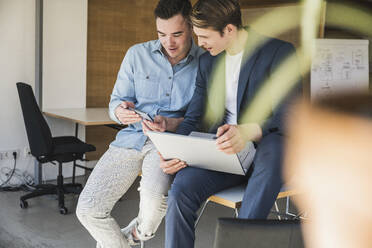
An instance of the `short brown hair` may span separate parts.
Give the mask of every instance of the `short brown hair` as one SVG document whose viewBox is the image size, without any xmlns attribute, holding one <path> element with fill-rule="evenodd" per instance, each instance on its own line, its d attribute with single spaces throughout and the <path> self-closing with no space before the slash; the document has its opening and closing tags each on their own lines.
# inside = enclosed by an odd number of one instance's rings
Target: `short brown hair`
<svg viewBox="0 0 372 248">
<path fill-rule="evenodd" d="M 181 14 L 185 20 L 189 23 L 191 22 L 190 19 L 190 15 L 192 7 L 190 0 L 160 0 L 157 5 L 154 11 L 154 14 L 155 18 L 159 18 L 162 19 L 167 20 L 179 14 Z"/>
<path fill-rule="evenodd" d="M 211 28 L 223 34 L 223 29 L 229 24 L 235 25 L 238 29 L 242 28 L 242 22 L 240 6 L 238 0 L 199 0 L 192 9 L 191 16 L 190 16 L 192 24 L 196 27 L 201 28 Z"/>
</svg>

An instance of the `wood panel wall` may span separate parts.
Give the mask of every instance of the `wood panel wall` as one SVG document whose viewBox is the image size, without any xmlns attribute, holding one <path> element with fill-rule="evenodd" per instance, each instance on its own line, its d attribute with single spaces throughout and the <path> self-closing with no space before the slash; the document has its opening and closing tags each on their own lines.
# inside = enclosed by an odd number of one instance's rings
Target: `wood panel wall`
<svg viewBox="0 0 372 248">
<path fill-rule="evenodd" d="M 118 71 L 123 58 L 128 48 L 137 43 L 157 38 L 155 27 L 155 21 L 153 15 L 153 10 L 157 0 L 138 0 L 134 1 L 130 0 L 88 0 L 88 41 L 87 64 L 87 107 L 103 107 L 108 105 L 110 95 L 115 82 Z"/>
</svg>

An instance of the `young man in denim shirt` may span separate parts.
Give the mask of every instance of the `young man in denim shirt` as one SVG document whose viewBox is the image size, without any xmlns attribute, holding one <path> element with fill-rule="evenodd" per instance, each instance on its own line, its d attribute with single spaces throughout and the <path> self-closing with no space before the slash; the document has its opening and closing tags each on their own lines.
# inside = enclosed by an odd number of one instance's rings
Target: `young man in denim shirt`
<svg viewBox="0 0 372 248">
<path fill-rule="evenodd" d="M 98 162 L 88 180 L 80 196 L 76 213 L 80 221 L 97 241 L 97 247 L 108 248 L 121 248 L 136 244 L 140 240 L 147 240 L 153 237 L 165 213 L 167 205 L 167 193 L 173 179 L 171 175 L 165 174 L 159 166 L 159 156 L 154 146 L 142 130 L 169 131 L 175 131 L 178 124 L 182 119 L 194 91 L 199 57 L 204 51 L 192 42 L 192 31 L 189 17 L 191 6 L 189 0 L 160 0 L 155 10 L 156 25 L 159 39 L 135 45 L 128 50 L 122 63 L 111 97 L 109 108 L 111 118 L 117 122 L 128 126 L 119 132 L 107 151 Z M 140 204 L 138 216 L 125 228 L 121 230 L 118 224 L 113 218 L 110 213 L 115 204 L 126 192 L 141 171 L 142 175 L 140 183 Z M 136 109 L 149 114 L 155 121 L 143 121 L 140 116 L 128 108 Z"/>
</svg>

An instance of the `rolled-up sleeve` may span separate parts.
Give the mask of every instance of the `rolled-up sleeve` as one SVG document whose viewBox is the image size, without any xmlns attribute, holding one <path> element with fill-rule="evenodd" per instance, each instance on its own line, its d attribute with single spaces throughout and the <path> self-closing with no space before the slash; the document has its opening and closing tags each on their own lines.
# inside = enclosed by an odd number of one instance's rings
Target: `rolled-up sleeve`
<svg viewBox="0 0 372 248">
<path fill-rule="evenodd" d="M 111 95 L 109 106 L 109 114 L 111 119 L 118 123 L 120 123 L 115 114 L 115 109 L 120 105 L 122 101 L 128 101 L 135 102 L 136 100 L 135 96 L 134 79 L 134 53 L 132 48 L 129 48 L 122 62 L 120 69 L 118 73 L 117 79 Z"/>
</svg>

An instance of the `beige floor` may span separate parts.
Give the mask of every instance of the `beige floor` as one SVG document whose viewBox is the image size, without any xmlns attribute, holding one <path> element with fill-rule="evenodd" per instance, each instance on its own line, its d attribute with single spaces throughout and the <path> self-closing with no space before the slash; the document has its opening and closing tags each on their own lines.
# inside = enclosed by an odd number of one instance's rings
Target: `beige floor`
<svg viewBox="0 0 372 248">
<path fill-rule="evenodd" d="M 66 206 L 69 210 L 69 214 L 65 216 L 59 214 L 57 204 L 56 198 L 52 196 L 45 196 L 28 200 L 29 205 L 28 209 L 24 210 L 19 207 L 19 197 L 25 192 L 0 192 L 0 248 L 27 248 L 31 247 L 44 248 L 91 248 L 95 247 L 95 243 L 89 234 L 79 223 L 74 213 L 77 197 L 69 194 L 66 198 Z M 233 217 L 233 210 L 210 202 L 198 226 L 196 234 L 196 248 L 202 248 L 213 247 L 214 235 L 217 217 Z M 121 226 L 125 226 L 137 214 L 139 201 L 137 189 L 138 185 L 138 179 L 128 192 L 121 202 L 118 202 L 113 211 L 113 215 Z M 146 248 L 159 248 L 164 247 L 164 224 L 163 222 L 154 238 L 146 243 Z"/>
</svg>

